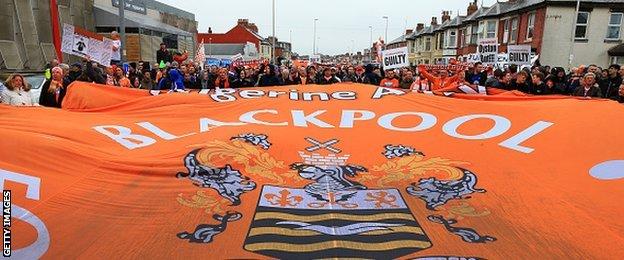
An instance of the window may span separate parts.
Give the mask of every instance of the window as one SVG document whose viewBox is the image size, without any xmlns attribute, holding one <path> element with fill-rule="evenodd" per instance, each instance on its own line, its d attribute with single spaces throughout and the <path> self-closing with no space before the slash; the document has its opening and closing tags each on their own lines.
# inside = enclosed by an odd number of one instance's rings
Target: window
<svg viewBox="0 0 624 260">
<path fill-rule="evenodd" d="M 457 31 L 453 30 L 449 30 L 451 31 L 446 31 L 448 32 L 447 47 L 450 48 L 456 48 L 457 44 Z"/>
<path fill-rule="evenodd" d="M 577 17 L 577 21 L 575 31 L 575 39 L 586 39 L 590 13 L 588 12 L 579 12 Z"/>
<path fill-rule="evenodd" d="M 467 27 L 466 28 L 464 34 L 464 38 L 465 38 L 464 42 L 465 46 L 468 46 L 471 42 L 471 27 L 469 26 Z"/>
<path fill-rule="evenodd" d="M 609 64 L 624 64 L 624 56 L 612 56 L 611 59 L 611 63 Z"/>
<path fill-rule="evenodd" d="M 465 29 L 460 29 L 462 30 L 459 30 L 458 36 L 459 41 L 458 42 L 458 46 L 456 47 L 462 48 L 460 47 L 464 47 L 465 43 Z"/>
<path fill-rule="evenodd" d="M 533 38 L 535 22 L 535 18 L 536 14 L 535 13 L 531 13 L 528 15 L 527 24 L 527 33 L 526 38 L 527 40 L 531 40 Z"/>
<path fill-rule="evenodd" d="M 477 44 L 477 40 L 479 32 L 478 31 L 478 26 L 479 25 L 476 24 L 472 25 L 471 31 L 470 44 Z"/>
<path fill-rule="evenodd" d="M 496 36 L 496 31 L 497 27 L 496 25 L 496 21 L 488 21 L 487 24 L 486 38 L 495 38 Z"/>
<path fill-rule="evenodd" d="M 510 20 L 508 19 L 506 20 L 504 20 L 504 28 L 503 39 L 503 43 L 508 43 L 509 36 L 510 30 Z"/>
<path fill-rule="evenodd" d="M 430 51 L 431 49 L 431 37 L 426 37 L 425 42 L 425 51 Z"/>
<path fill-rule="evenodd" d="M 478 39 L 482 39 L 484 35 L 485 27 L 485 21 L 480 21 L 478 25 L 478 31 L 477 29 L 478 35 Z"/>
<path fill-rule="evenodd" d="M 518 18 L 513 18 L 511 21 L 511 30 L 510 41 L 511 43 L 515 43 L 517 39 L 518 31 Z"/>
<path fill-rule="evenodd" d="M 622 20 L 624 14 L 622 13 L 611 13 L 608 26 L 606 39 L 616 40 L 620 38 L 620 31 Z"/>
<path fill-rule="evenodd" d="M 439 35 L 438 33 L 438 48 L 437 48 L 438 50 L 443 49 L 444 43 L 444 33 L 440 33 Z"/>
</svg>

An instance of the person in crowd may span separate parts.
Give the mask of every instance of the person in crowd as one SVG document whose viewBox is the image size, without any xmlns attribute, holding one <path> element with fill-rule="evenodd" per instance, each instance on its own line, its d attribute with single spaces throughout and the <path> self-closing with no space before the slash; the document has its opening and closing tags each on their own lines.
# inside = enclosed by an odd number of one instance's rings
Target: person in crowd
<svg viewBox="0 0 624 260">
<path fill-rule="evenodd" d="M 604 78 L 600 81 L 599 88 L 600 86 L 602 96 L 609 99 L 616 100 L 619 98 L 618 96 L 619 87 L 622 83 L 622 78 L 619 74 L 621 69 L 620 65 L 614 64 L 604 71 L 602 71 L 607 73 Z"/>
<path fill-rule="evenodd" d="M 279 85 L 294 85 L 292 84 L 291 84 L 289 79 L 291 75 L 290 74 L 290 70 L 286 68 L 282 68 L 280 74 L 278 78 L 279 80 Z"/>
<path fill-rule="evenodd" d="M 307 69 L 307 84 L 317 84 L 319 79 L 317 70 L 315 66 L 309 66 Z"/>
<path fill-rule="evenodd" d="M 298 78 L 297 80 L 298 84 L 303 85 L 314 84 L 313 80 L 312 82 L 308 75 L 307 72 L 306 68 L 302 67 L 299 67 L 298 70 Z"/>
<path fill-rule="evenodd" d="M 202 71 L 201 80 L 201 89 L 209 89 L 214 88 L 213 82 L 211 82 L 211 78 L 208 70 L 204 70 Z"/>
<path fill-rule="evenodd" d="M 352 82 L 356 83 L 367 84 L 371 84 L 370 79 L 366 76 L 364 67 L 360 66 L 359 66 L 355 68 L 355 74 L 354 78 Z"/>
<path fill-rule="evenodd" d="M 51 69 L 58 66 L 59 64 L 59 60 L 57 59 L 52 59 L 46 66 L 46 68 L 44 72 L 45 79 L 48 80 L 51 78 Z"/>
<path fill-rule="evenodd" d="M 471 84 L 482 86 L 486 86 L 485 85 L 487 78 L 487 74 L 485 71 L 483 64 L 480 62 L 476 62 L 473 67 L 472 70 L 467 73 L 466 72 L 466 76 L 465 80 Z"/>
<path fill-rule="evenodd" d="M 11 74 L 7 79 L 5 83 L 6 90 L 0 92 L 0 103 L 13 106 L 37 106 L 37 103 L 33 103 L 33 99 L 30 91 L 31 87 L 21 74 Z"/>
<path fill-rule="evenodd" d="M 584 76 L 581 82 L 581 86 L 575 91 L 574 96 L 591 98 L 593 97 L 600 98 L 602 97 L 601 90 L 597 85 L 596 82 L 596 75 L 593 73 L 589 72 L 584 75 Z"/>
<path fill-rule="evenodd" d="M 522 70 L 517 73 L 516 80 L 515 82 L 512 82 L 512 89 L 521 91 L 522 92 L 527 93 L 531 93 L 531 84 L 529 81 L 529 73 L 523 70 Z"/>
<path fill-rule="evenodd" d="M 386 70 L 385 73 L 385 78 L 380 82 L 380 86 L 382 87 L 393 88 L 399 88 L 400 86 L 399 81 L 395 76 L 395 71 L 393 70 Z"/>
<path fill-rule="evenodd" d="M 445 89 L 455 86 L 459 80 L 458 73 L 450 78 L 448 70 L 440 70 L 437 77 L 432 74 L 428 72 L 424 65 L 419 65 L 419 71 L 420 75 L 426 78 L 430 84 L 431 90 L 436 90 Z M 469 81 L 470 77 L 465 77 L 467 82 L 471 83 L 476 81 Z M 477 85 L 479 84 L 474 84 Z"/>
<path fill-rule="evenodd" d="M 48 107 L 55 107 L 60 108 L 63 100 L 65 96 L 67 89 L 63 82 L 63 70 L 59 67 L 54 67 L 52 70 L 52 75 L 51 79 L 47 80 L 43 86 L 41 92 L 39 102 L 40 105 Z"/>
<path fill-rule="evenodd" d="M 115 77 L 117 85 L 115 86 L 121 87 L 128 88 L 132 87 L 131 84 L 130 80 L 126 77 L 124 72 L 122 68 L 120 67 L 116 67 L 115 70 Z"/>
<path fill-rule="evenodd" d="M 493 71 L 493 76 L 487 79 L 485 83 L 485 87 L 490 87 L 494 88 L 505 89 L 506 83 L 506 75 L 509 74 L 500 69 L 497 69 Z"/>
<path fill-rule="evenodd" d="M 171 54 L 167 48 L 165 43 L 164 42 L 160 44 L 160 48 L 157 52 L 156 54 L 157 58 L 157 63 L 162 63 L 164 64 L 173 62 L 173 59 Z M 159 68 L 156 66 L 154 66 L 154 68 Z"/>
<path fill-rule="evenodd" d="M 620 85 L 618 93 L 618 100 L 616 100 L 620 103 L 624 103 L 624 83 L 621 85 Z"/>
<path fill-rule="evenodd" d="M 171 67 L 167 73 L 167 79 L 170 85 L 170 91 L 182 92 L 185 91 L 184 80 L 183 76 L 179 69 L 180 65 L 176 62 L 175 61 L 171 63 Z"/>
<path fill-rule="evenodd" d="M 413 74 L 414 73 L 410 70 L 405 70 L 403 73 L 399 86 L 402 89 L 411 89 L 412 86 L 415 80 Z"/>
<path fill-rule="evenodd" d="M 289 76 L 285 82 L 285 85 L 300 85 L 301 83 L 300 81 L 301 79 L 299 75 L 299 69 L 294 67 L 292 68 L 291 68 L 289 72 Z"/>
<path fill-rule="evenodd" d="M 338 82 L 339 83 L 341 82 L 340 75 L 339 76 L 339 72 L 336 67 L 331 67 L 331 73 L 332 77 L 334 77 Z"/>
<path fill-rule="evenodd" d="M 260 76 L 256 85 L 260 87 L 273 86 L 278 86 L 279 84 L 279 80 L 277 76 L 276 77 L 276 73 L 274 65 L 265 65 L 264 66 L 262 70 L 263 72 Z"/>
<path fill-rule="evenodd" d="M 240 72 L 238 77 L 234 80 L 233 80 L 232 84 L 234 88 L 241 88 L 252 87 L 254 86 L 254 82 L 251 77 L 248 76 L 247 71 L 247 70 L 242 69 Z"/>
<path fill-rule="evenodd" d="M 421 74 L 419 74 L 416 78 L 414 83 L 413 83 L 411 87 L 412 91 L 417 92 L 431 91 L 431 88 L 427 78 L 423 77 L 425 76 Z"/>
<path fill-rule="evenodd" d="M 217 88 L 228 88 L 232 87 L 231 84 L 231 82 L 227 69 L 223 68 L 221 68 L 218 73 L 218 77 L 215 80 L 214 86 Z"/>
<path fill-rule="evenodd" d="M 141 79 L 139 88 L 142 89 L 150 90 L 150 91 L 154 89 L 154 83 L 151 77 L 151 73 L 150 71 L 146 71 L 143 73 L 143 77 Z"/>
<path fill-rule="evenodd" d="M 338 83 L 340 82 L 339 79 L 334 76 L 332 72 L 331 68 L 327 67 L 323 69 L 323 75 L 317 83 L 317 84 L 322 85 L 328 85 Z"/>
<path fill-rule="evenodd" d="M 111 66 L 106 68 L 106 85 L 111 86 L 117 86 L 118 84 L 118 82 L 115 76 L 116 66 L 114 65 Z"/>
<path fill-rule="evenodd" d="M 551 94 L 551 89 L 548 88 L 544 82 L 545 76 L 542 72 L 538 71 L 537 71 L 532 74 L 532 87 L 530 93 L 529 91 L 530 94 L 539 95 L 547 95 Z"/>
<path fill-rule="evenodd" d="M 111 65 L 119 65 L 121 61 L 121 42 L 119 34 L 116 30 L 111 33 L 112 44 Z"/>
<path fill-rule="evenodd" d="M 345 75 L 342 79 L 342 82 L 356 82 L 356 72 L 354 67 L 353 66 L 349 66 Z"/>
</svg>

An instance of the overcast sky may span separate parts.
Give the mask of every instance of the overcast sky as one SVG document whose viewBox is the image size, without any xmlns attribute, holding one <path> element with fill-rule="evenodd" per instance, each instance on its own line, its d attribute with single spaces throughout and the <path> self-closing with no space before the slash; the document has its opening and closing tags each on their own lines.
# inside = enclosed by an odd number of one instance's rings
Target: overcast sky
<svg viewBox="0 0 624 260">
<path fill-rule="evenodd" d="M 465 15 L 468 4 L 471 0 L 276 0 L 276 35 L 280 41 L 292 41 L 293 51 L 303 55 L 311 53 L 313 48 L 313 29 L 314 19 L 318 17 L 317 28 L 317 50 L 321 53 L 330 55 L 362 50 L 370 45 L 370 32 L 369 25 L 373 27 L 372 39 L 384 38 L 385 30 L 385 20 L 381 17 L 388 16 L 388 37 L 391 41 L 405 32 L 405 27 L 414 28 L 418 22 L 429 24 L 432 16 L 440 17 L 443 10 L 452 11 L 452 17 L 456 16 L 458 11 L 461 15 Z M 236 25 L 237 18 L 247 18 L 258 26 L 260 35 L 264 37 L 272 35 L 272 11 L 271 6 L 272 0 L 228 0 L 224 1 L 204 0 L 157 0 L 179 8 L 194 13 L 199 24 L 198 31 L 207 33 L 208 27 L 212 27 L 213 33 L 224 33 Z M 497 0 L 478 0 L 479 5 L 491 6 Z"/>
</svg>

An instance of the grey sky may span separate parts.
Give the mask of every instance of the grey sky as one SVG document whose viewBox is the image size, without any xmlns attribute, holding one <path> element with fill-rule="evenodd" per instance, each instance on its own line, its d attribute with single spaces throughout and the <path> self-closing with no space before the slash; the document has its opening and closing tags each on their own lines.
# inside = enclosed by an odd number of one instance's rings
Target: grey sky
<svg viewBox="0 0 624 260">
<path fill-rule="evenodd" d="M 320 53 L 327 54 L 336 54 L 362 50 L 370 45 L 370 33 L 369 26 L 373 26 L 373 40 L 384 37 L 385 31 L 385 21 L 382 16 L 389 16 L 388 37 L 391 41 L 404 33 L 406 23 L 408 28 L 414 28 L 418 22 L 430 23 L 432 16 L 440 17 L 443 10 L 453 11 L 453 18 L 459 10 L 461 15 L 465 15 L 468 4 L 471 0 L 311 0 L 276 0 L 276 35 L 280 40 L 289 41 L 292 33 L 293 51 L 302 54 L 311 54 L 313 46 L 313 19 L 318 17 L 317 28 L 317 47 Z M 259 27 L 259 33 L 264 37 L 270 36 L 272 32 L 271 21 L 271 0 L 229 0 L 225 1 L 203 0 L 158 0 L 164 3 L 172 5 L 195 14 L 199 24 L 199 32 L 207 32 L 209 26 L 216 33 L 224 33 L 234 26 L 238 18 L 247 18 Z M 479 0 L 479 6 L 483 1 L 485 6 L 491 6 L 497 0 Z"/>
</svg>

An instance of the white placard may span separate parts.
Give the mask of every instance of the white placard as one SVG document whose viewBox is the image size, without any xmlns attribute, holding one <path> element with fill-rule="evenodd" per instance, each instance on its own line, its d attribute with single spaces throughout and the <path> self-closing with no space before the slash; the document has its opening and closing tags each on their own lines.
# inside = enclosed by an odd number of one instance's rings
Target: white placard
<svg viewBox="0 0 624 260">
<path fill-rule="evenodd" d="M 508 63 L 510 64 L 523 65 L 531 65 L 531 45 L 510 45 L 507 47 L 508 51 Z"/>
<path fill-rule="evenodd" d="M 382 51 L 382 62 L 384 70 L 401 68 L 410 66 L 408 58 L 409 53 L 407 47 L 398 48 L 387 50 Z"/>
<path fill-rule="evenodd" d="M 84 58 L 88 57 L 93 61 L 105 66 L 110 66 L 112 54 L 112 40 L 104 37 L 103 40 L 96 39 L 76 32 L 75 27 L 68 24 L 64 24 L 63 31 L 61 50 L 64 53 L 78 56 Z"/>
<path fill-rule="evenodd" d="M 497 56 L 498 54 L 498 42 L 497 38 L 489 38 L 485 39 L 480 39 L 478 42 L 478 52 L 480 59 L 481 63 L 489 65 L 490 64 L 496 64 L 498 60 Z"/>
</svg>

